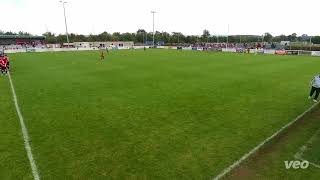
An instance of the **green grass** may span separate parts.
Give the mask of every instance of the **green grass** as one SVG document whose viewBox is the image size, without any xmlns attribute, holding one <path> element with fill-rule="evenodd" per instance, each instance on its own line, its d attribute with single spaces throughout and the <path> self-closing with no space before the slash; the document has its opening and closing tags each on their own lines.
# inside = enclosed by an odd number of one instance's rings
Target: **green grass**
<svg viewBox="0 0 320 180">
<path fill-rule="evenodd" d="M 319 106 L 310 113 L 306 114 L 302 119 L 288 129 L 278 137 L 264 147 L 260 151 L 250 158 L 240 166 L 227 175 L 224 179 L 294 179 L 298 180 L 301 179 L 316 180 L 320 179 L 320 169 L 311 165 L 306 169 L 295 169 L 293 168 L 287 169 L 285 165 L 285 161 L 298 161 L 302 162 L 303 158 L 308 158 L 307 160 L 311 162 L 312 161 L 319 157 L 319 150 L 317 154 L 318 144 L 314 144 L 315 149 L 308 151 L 302 153 L 301 149 L 320 128 L 319 120 L 320 110 Z"/>
<path fill-rule="evenodd" d="M 22 134 L 18 118 L 17 118 L 14 105 L 12 101 L 12 96 L 11 91 L 9 87 L 9 83 L 6 77 L 0 77 L 0 179 L 20 179 L 24 178 L 27 179 L 32 179 L 31 171 L 29 166 L 29 162 L 25 152 Z"/>
<path fill-rule="evenodd" d="M 318 132 L 312 137 L 312 141 L 310 141 L 307 145 L 307 149 L 303 152 L 302 157 L 302 158 L 319 166 L 320 166 L 320 133 Z"/>
<path fill-rule="evenodd" d="M 125 50 L 108 53 L 105 62 L 99 62 L 99 52 L 73 52 L 11 54 L 13 71 L 12 76 L 31 140 L 34 156 L 43 179 L 86 179 L 95 178 L 126 179 L 210 179 L 309 107 L 311 103 L 306 100 L 309 89 L 308 84 L 310 80 L 318 71 L 320 63 L 319 58 L 305 57 L 212 53 L 188 51 L 160 50 Z M 30 177 L 30 170 L 24 149 L 19 122 L 12 103 L 9 85 L 6 77 L 1 77 L 1 90 L 6 92 L 2 100 L 8 108 L 4 113 L 9 117 L 0 119 L 1 126 L 0 145 L 8 155 L 0 154 L 0 164 L 11 163 L 7 167 L 1 168 L 0 172 L 5 172 L 15 177 Z"/>
</svg>

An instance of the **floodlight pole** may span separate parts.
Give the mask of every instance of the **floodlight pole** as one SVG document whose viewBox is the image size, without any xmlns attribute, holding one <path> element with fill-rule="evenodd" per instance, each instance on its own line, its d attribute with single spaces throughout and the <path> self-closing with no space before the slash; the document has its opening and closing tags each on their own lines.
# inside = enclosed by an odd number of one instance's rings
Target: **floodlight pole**
<svg viewBox="0 0 320 180">
<path fill-rule="evenodd" d="M 155 37 L 154 24 L 154 17 L 156 12 L 155 11 L 151 11 L 151 12 L 153 15 L 153 48 L 155 45 Z"/>
<path fill-rule="evenodd" d="M 63 1 L 60 1 L 61 4 L 62 2 L 64 13 L 65 26 L 66 32 L 67 44 L 68 42 L 67 46 L 69 49 L 69 40 L 68 33 L 67 22 L 66 18 L 65 5 L 67 2 Z"/>
<path fill-rule="evenodd" d="M 228 30 L 227 39 L 226 50 L 229 42 L 229 23 L 228 25 Z"/>
</svg>

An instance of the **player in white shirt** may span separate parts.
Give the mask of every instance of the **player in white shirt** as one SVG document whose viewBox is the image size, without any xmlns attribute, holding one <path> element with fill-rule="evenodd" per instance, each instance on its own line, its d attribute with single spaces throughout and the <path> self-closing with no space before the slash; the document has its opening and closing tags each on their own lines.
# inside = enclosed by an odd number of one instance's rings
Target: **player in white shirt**
<svg viewBox="0 0 320 180">
<path fill-rule="evenodd" d="M 319 96 L 320 92 L 320 75 L 315 76 L 313 79 L 312 79 L 310 83 L 311 87 L 310 96 L 309 94 L 309 98 L 310 100 L 315 92 L 315 95 L 313 99 L 314 102 L 318 102 L 318 100 L 317 100 Z"/>
</svg>

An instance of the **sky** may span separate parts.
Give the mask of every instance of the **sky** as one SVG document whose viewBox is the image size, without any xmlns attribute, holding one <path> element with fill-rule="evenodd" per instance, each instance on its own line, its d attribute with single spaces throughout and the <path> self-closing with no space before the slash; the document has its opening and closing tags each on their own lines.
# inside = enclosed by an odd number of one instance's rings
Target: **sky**
<svg viewBox="0 0 320 180">
<path fill-rule="evenodd" d="M 320 6 L 320 0 L 209 0 L 64 0 L 68 2 L 65 4 L 68 28 L 69 33 L 83 34 L 87 35 L 92 34 L 98 34 L 105 31 L 112 33 L 115 32 L 135 32 L 139 29 L 144 29 L 150 32 L 152 31 L 152 16 L 151 11 L 156 11 L 155 18 L 155 30 L 159 31 L 176 32 L 181 32 L 186 35 L 201 35 L 204 29 L 209 30 L 212 35 L 234 35 L 238 34 L 259 35 L 269 32 L 274 35 L 297 33 L 299 35 L 305 34 L 312 35 L 320 35 L 320 27 L 318 9 Z M 24 31 L 36 35 L 40 35 L 47 31 L 59 34 L 65 33 L 65 27 L 62 4 L 57 0 L 0 0 L 1 15 L 0 30 L 7 31 Z"/>
</svg>

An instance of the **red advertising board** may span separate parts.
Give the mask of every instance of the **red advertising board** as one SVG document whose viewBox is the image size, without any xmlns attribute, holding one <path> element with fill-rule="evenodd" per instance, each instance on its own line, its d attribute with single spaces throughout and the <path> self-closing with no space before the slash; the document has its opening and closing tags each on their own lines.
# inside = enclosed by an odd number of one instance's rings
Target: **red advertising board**
<svg viewBox="0 0 320 180">
<path fill-rule="evenodd" d="M 282 55 L 286 55 L 287 53 L 287 51 L 285 50 L 277 50 L 276 49 L 275 54 Z"/>
</svg>

